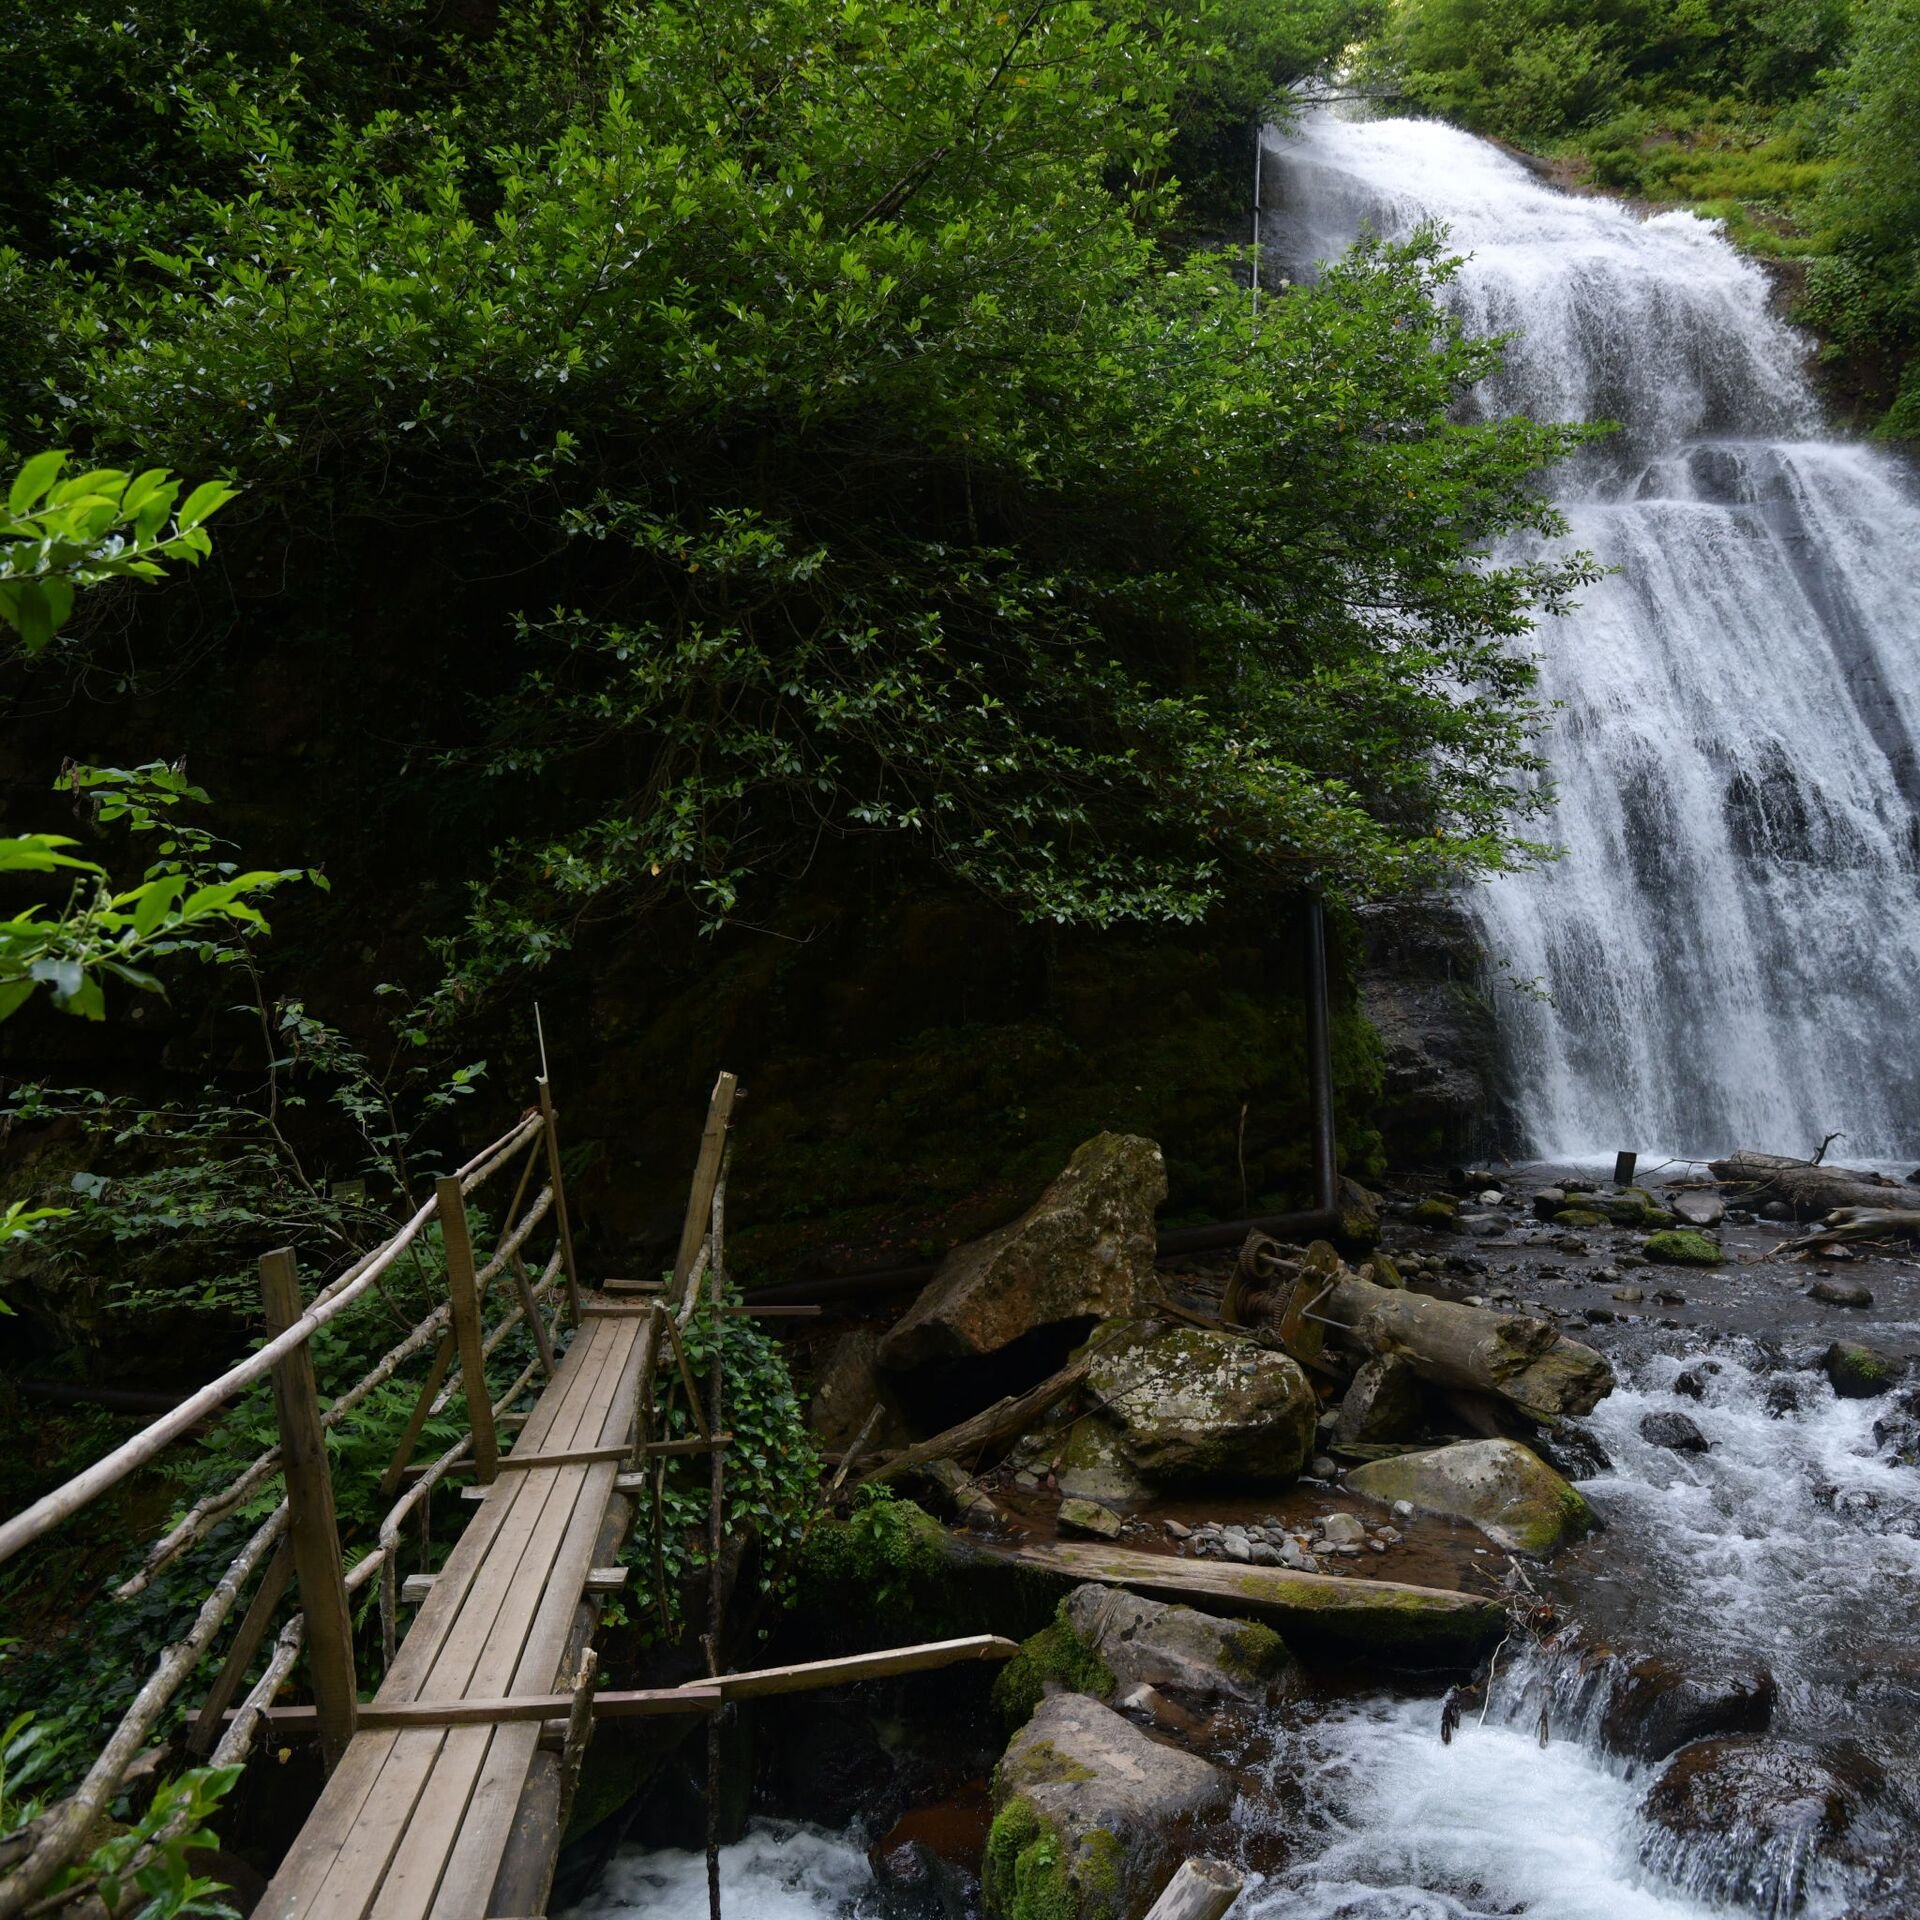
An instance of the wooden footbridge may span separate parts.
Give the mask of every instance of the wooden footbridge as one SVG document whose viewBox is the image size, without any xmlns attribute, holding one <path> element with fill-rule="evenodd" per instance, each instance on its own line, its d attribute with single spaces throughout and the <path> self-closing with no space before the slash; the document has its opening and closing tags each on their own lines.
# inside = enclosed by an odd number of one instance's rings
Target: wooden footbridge
<svg viewBox="0 0 1920 1920">
<path fill-rule="evenodd" d="M 694 1453 L 713 1462 L 707 1547 L 718 1593 L 726 1435 L 721 1429 L 724 1296 L 727 1143 L 736 1083 L 723 1073 L 713 1093 L 674 1266 L 667 1279 L 583 1285 L 576 1265 L 553 1102 L 543 1077 L 536 1108 L 452 1175 L 392 1238 L 304 1301 L 291 1252 L 261 1261 L 269 1338 L 260 1350 L 0 1529 L 1 1562 L 70 1517 L 264 1376 L 272 1382 L 281 1443 L 172 1526 L 116 1597 L 128 1599 L 279 1477 L 287 1496 L 242 1545 L 181 1639 L 167 1649 L 76 1792 L 33 1823 L 24 1854 L 0 1882 L 0 1919 L 48 1913 L 92 1890 L 68 1868 L 214 1648 L 243 1593 L 253 1593 L 185 1738 L 187 1753 L 219 1767 L 244 1763 L 261 1728 L 317 1734 L 329 1774 L 316 1806 L 255 1911 L 273 1919 L 471 1920 L 542 1913 L 592 1723 L 610 1715 L 713 1715 L 727 1700 L 1012 1653 L 1012 1643 L 987 1636 L 758 1672 L 723 1672 L 713 1603 L 706 1679 L 673 1690 L 596 1690 L 593 1635 L 603 1597 L 625 1583 L 618 1552 L 649 1504 L 657 1551 L 667 1457 Z M 449 1295 L 353 1385 L 322 1405 L 309 1344 L 437 1224 Z M 381 1488 L 394 1501 L 370 1550 L 345 1566 L 325 1445 L 370 1393 L 425 1355 L 425 1380 Z M 403 1523 L 414 1517 L 424 1547 L 433 1492 L 458 1476 L 474 1511 L 443 1567 L 402 1579 Z M 377 1578 L 385 1673 L 369 1702 L 359 1699 L 353 1597 Z M 481 1265 L 471 1240 L 470 1195 L 518 1161 L 521 1172 L 491 1256 Z M 412 1458 L 428 1419 L 451 1401 L 456 1368 L 470 1431 L 423 1469 Z M 716 1318 L 704 1405 L 681 1336 L 703 1294 Z M 487 1359 L 517 1327 L 530 1334 L 534 1358 L 496 1398 Z M 684 1391 L 690 1435 L 661 1439 L 666 1401 Z M 311 1705 L 275 1705 L 304 1654 Z M 553 1249 L 536 1278 L 526 1249 L 543 1230 Z M 301 1608 L 267 1645 L 291 1585 Z M 485 1314 L 496 1289 L 508 1305 L 491 1331 Z M 420 1612 L 402 1637 L 399 1607 L 417 1597 Z"/>
</svg>

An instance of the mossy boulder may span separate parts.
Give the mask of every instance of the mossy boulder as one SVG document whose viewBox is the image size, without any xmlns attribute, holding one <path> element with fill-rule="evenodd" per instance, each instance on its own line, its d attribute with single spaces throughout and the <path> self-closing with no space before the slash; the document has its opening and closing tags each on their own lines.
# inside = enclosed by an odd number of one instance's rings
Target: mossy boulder
<svg viewBox="0 0 1920 1920">
<path fill-rule="evenodd" d="M 1598 1523 L 1583 1495 L 1528 1448 L 1513 1440 L 1497 1439 L 1460 1443 L 1363 1465 L 1348 1474 L 1346 1484 L 1351 1490 L 1388 1504 L 1405 1499 L 1420 1511 L 1468 1521 L 1507 1550 L 1545 1557 L 1584 1535 Z"/>
<path fill-rule="evenodd" d="M 1064 1497 L 1127 1503 L 1145 1499 L 1150 1491 L 1122 1452 L 1118 1434 L 1105 1421 L 1093 1416 L 1074 1420 L 1061 1445 L 1055 1470 L 1059 1490 Z M 1041 1465 L 1046 1459 L 1043 1448 Z"/>
<path fill-rule="evenodd" d="M 1271 1484 L 1292 1482 L 1311 1457 L 1318 1411 L 1316 1395 L 1301 1368 L 1289 1357 L 1244 1339 L 1204 1329 L 1143 1320 L 1097 1329 L 1086 1350 L 1090 1388 L 1101 1410 L 1094 1416 L 1110 1425 L 1124 1459 L 1148 1481 L 1173 1485 L 1214 1478 Z"/>
<path fill-rule="evenodd" d="M 1425 1197 L 1414 1206 L 1412 1218 L 1417 1224 L 1444 1230 L 1457 1230 L 1459 1209 L 1457 1201 L 1445 1196 L 1435 1194 Z"/>
<path fill-rule="evenodd" d="M 897 1372 L 936 1362 L 995 1353 L 1039 1327 L 1130 1312 L 1155 1266 L 1155 1212 L 1167 1193 L 1165 1166 L 1158 1145 L 1138 1136 L 1102 1133 L 1077 1148 L 1067 1168 L 1017 1222 L 953 1252 L 908 1312 L 881 1341 L 876 1357 L 882 1367 Z"/>
<path fill-rule="evenodd" d="M 1570 1206 L 1562 1209 L 1553 1215 L 1553 1224 L 1568 1229 L 1592 1230 L 1609 1224 L 1607 1216 L 1591 1207 L 1583 1206 Z"/>
<path fill-rule="evenodd" d="M 1072 1691 L 1105 1701 L 1112 1696 L 1117 1678 L 1072 1620 L 1066 1598 L 1059 1603 L 1053 1622 L 1023 1641 L 1019 1650 L 995 1678 L 992 1693 L 994 1705 L 1011 1725 L 1023 1725 L 1044 1698 L 1056 1691 Z"/>
<path fill-rule="evenodd" d="M 1099 1582 L 1077 1588 L 1063 1604 L 1063 1617 L 1122 1693 L 1138 1684 L 1173 1690 L 1203 1700 L 1259 1705 L 1293 1686 L 1299 1670 L 1280 1634 L 1262 1623 L 1220 1618 L 1188 1606 L 1163 1603 Z"/>
<path fill-rule="evenodd" d="M 983 1904 L 991 1920 L 1138 1920 L 1165 1886 L 1178 1863 L 1172 1839 L 1177 1826 L 1223 1811 L 1233 1798 L 1232 1776 L 1208 1761 L 1157 1743 L 1117 1713 L 1082 1694 L 1064 1692 L 1045 1697 L 1009 1747 L 993 1777 L 993 1819 L 983 1864 Z"/>
<path fill-rule="evenodd" d="M 1871 1398 L 1887 1393 L 1904 1372 L 1904 1363 L 1897 1357 L 1865 1343 L 1834 1342 L 1823 1355 L 1822 1365 L 1837 1395 L 1844 1398 Z"/>
<path fill-rule="evenodd" d="M 1700 1233 L 1687 1228 L 1654 1232 L 1645 1243 L 1644 1252 L 1649 1259 L 1661 1263 L 1705 1267 L 1723 1264 L 1724 1256 L 1717 1243 Z"/>
</svg>

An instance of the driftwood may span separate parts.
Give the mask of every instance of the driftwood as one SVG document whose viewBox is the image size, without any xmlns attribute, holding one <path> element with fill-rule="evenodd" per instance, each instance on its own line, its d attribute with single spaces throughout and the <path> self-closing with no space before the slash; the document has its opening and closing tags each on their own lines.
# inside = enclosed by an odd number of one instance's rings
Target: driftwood
<svg viewBox="0 0 1920 1920">
<path fill-rule="evenodd" d="M 863 1475 L 860 1484 L 879 1484 L 946 1458 L 963 1460 L 1015 1439 L 1056 1403 L 1082 1384 L 1087 1376 L 1087 1367 L 1082 1363 L 1059 1371 L 1022 1396 L 1005 1398 L 976 1415 L 892 1457 Z"/>
<path fill-rule="evenodd" d="M 1147 1915 L 1147 1920 L 1221 1920 L 1243 1889 L 1246 1880 L 1241 1870 L 1225 1863 L 1192 1857 L 1183 1863 Z"/>
<path fill-rule="evenodd" d="M 1254 1614 L 1272 1620 L 1281 1631 L 1349 1645 L 1373 1654 L 1453 1663 L 1494 1645 L 1508 1629 L 1505 1607 L 1492 1597 L 1372 1578 L 1331 1576 L 1286 1569 L 1187 1559 L 1090 1543 L 1053 1542 L 1006 1549 L 963 1543 L 948 1535 L 942 1549 L 960 1565 L 1009 1564 L 1074 1583 L 1093 1581 L 1173 1598 L 1213 1613 Z"/>
<path fill-rule="evenodd" d="M 1779 1251 L 1792 1252 L 1850 1242 L 1895 1238 L 1920 1239 L 1920 1211 L 1848 1206 L 1834 1209 L 1822 1227 L 1793 1241 L 1782 1243 Z"/>
<path fill-rule="evenodd" d="M 1808 1217 L 1824 1215 L 1842 1207 L 1920 1212 L 1920 1189 L 1866 1170 L 1815 1164 L 1799 1160 L 1744 1151 L 1711 1163 L 1711 1171 L 1719 1182 L 1752 1190 L 1740 1195 L 1742 1204 L 1762 1204 L 1775 1199 Z"/>
<path fill-rule="evenodd" d="M 1340 1325 L 1346 1339 L 1369 1354 L 1402 1356 L 1420 1377 L 1440 1387 L 1493 1395 L 1532 1417 L 1586 1414 L 1613 1389 L 1614 1375 L 1604 1358 L 1592 1349 L 1565 1337 L 1547 1320 L 1439 1300 L 1423 1294 L 1384 1287 L 1345 1273 L 1334 1278 L 1319 1312 Z"/>
</svg>

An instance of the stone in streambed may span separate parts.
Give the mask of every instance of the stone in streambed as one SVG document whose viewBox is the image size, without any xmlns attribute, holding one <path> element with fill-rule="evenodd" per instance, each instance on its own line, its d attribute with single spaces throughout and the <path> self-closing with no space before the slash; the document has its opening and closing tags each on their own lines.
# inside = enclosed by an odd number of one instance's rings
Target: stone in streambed
<svg viewBox="0 0 1920 1920">
<path fill-rule="evenodd" d="M 1066 1169 L 1018 1221 L 951 1253 L 913 1306 L 879 1344 L 880 1365 L 898 1373 L 924 1364 L 995 1353 L 1037 1327 L 1128 1313 L 1154 1270 L 1156 1209 L 1168 1190 L 1159 1146 L 1141 1137 L 1104 1133 L 1080 1146 Z"/>
<path fill-rule="evenodd" d="M 1645 1243 L 1644 1252 L 1649 1259 L 1662 1263 L 1701 1266 L 1714 1266 L 1723 1263 L 1724 1256 L 1719 1247 L 1701 1233 L 1684 1229 L 1654 1232 Z"/>
<path fill-rule="evenodd" d="M 1123 1522 L 1111 1509 L 1085 1498 L 1066 1498 L 1061 1501 L 1057 1514 L 1057 1526 L 1062 1533 L 1109 1539 L 1120 1538 Z"/>
<path fill-rule="evenodd" d="M 1678 1452 L 1703 1453 L 1709 1450 L 1709 1441 L 1696 1423 L 1687 1414 L 1677 1411 L 1658 1411 L 1645 1414 L 1638 1425 L 1641 1436 L 1653 1444 Z"/>
<path fill-rule="evenodd" d="M 1105 1422 L 1091 1416 L 1074 1422 L 1063 1443 L 1056 1470 L 1057 1486 L 1062 1495 L 1103 1503 L 1133 1503 L 1148 1497 L 1150 1490 L 1121 1454 L 1118 1437 Z"/>
<path fill-rule="evenodd" d="M 1514 1551 L 1545 1557 L 1590 1531 L 1598 1523 L 1583 1495 L 1526 1447 L 1512 1440 L 1496 1439 L 1460 1443 L 1363 1465 L 1347 1474 L 1347 1488 L 1388 1504 L 1406 1500 L 1419 1510 L 1470 1522 L 1497 1544 Z"/>
<path fill-rule="evenodd" d="M 1293 1481 L 1311 1456 L 1318 1410 L 1315 1393 L 1299 1366 L 1284 1354 L 1211 1330 L 1140 1321 L 1124 1327 L 1098 1329 L 1086 1352 L 1090 1388 L 1101 1411 L 1094 1416 L 1110 1424 L 1128 1466 L 1150 1481 L 1173 1484 L 1217 1477 L 1272 1483 Z"/>
<path fill-rule="evenodd" d="M 1825 1277 L 1816 1281 L 1807 1291 L 1807 1297 L 1824 1304 L 1847 1308 L 1867 1308 L 1873 1305 L 1873 1296 L 1869 1288 L 1860 1281 Z"/>
<path fill-rule="evenodd" d="M 1079 1639 L 1095 1653 L 1123 1692 L 1142 1683 L 1202 1700 L 1261 1705 L 1297 1680 L 1297 1666 L 1278 1633 L 1258 1623 L 1218 1618 L 1193 1608 L 1153 1601 L 1112 1586 L 1090 1583 L 1074 1590 L 1066 1599 L 1066 1615 Z"/>
<path fill-rule="evenodd" d="M 1822 1366 L 1836 1394 L 1844 1398 L 1870 1398 L 1888 1392 L 1904 1370 L 1904 1363 L 1897 1357 L 1863 1343 L 1834 1342 L 1823 1357 Z"/>
<path fill-rule="evenodd" d="M 1723 1672 L 1694 1673 L 1673 1660 L 1649 1656 L 1631 1662 L 1615 1661 L 1599 1729 L 1603 1743 L 1621 1757 L 1651 1761 L 1664 1759 L 1694 1741 L 1715 1736 L 1762 1733 L 1769 1727 L 1778 1689 L 1770 1671 L 1758 1662 Z"/>
<path fill-rule="evenodd" d="M 1719 1227 L 1726 1217 L 1725 1203 L 1717 1193 L 1702 1191 L 1682 1191 L 1671 1198 L 1671 1210 L 1685 1226 L 1705 1231 Z"/>
<path fill-rule="evenodd" d="M 1113 1710 L 1079 1694 L 1059 1693 L 1042 1700 L 997 1767 L 993 1782 L 994 1817 L 985 1854 L 983 1889 L 985 1912 L 998 1920 L 1120 1920 L 1149 1906 L 1177 1866 L 1172 1834 L 1177 1825 L 1223 1811 L 1233 1799 L 1232 1776 L 1205 1760 L 1158 1743 Z"/>
<path fill-rule="evenodd" d="M 1553 1223 L 1563 1228 L 1589 1230 L 1608 1225 L 1607 1216 L 1589 1207 L 1575 1206 L 1564 1208 L 1552 1216 Z"/>
<path fill-rule="evenodd" d="M 1396 1354 L 1371 1358 L 1361 1365 L 1341 1402 L 1333 1429 L 1334 1440 L 1346 1444 L 1388 1443 L 1410 1439 L 1420 1431 L 1425 1419 L 1425 1391 L 1410 1362 Z"/>
</svg>

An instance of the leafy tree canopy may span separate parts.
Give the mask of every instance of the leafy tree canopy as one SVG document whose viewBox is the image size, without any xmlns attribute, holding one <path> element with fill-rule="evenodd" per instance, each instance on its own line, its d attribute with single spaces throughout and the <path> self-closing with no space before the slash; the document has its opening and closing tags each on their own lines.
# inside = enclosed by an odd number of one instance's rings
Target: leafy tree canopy
<svg viewBox="0 0 1920 1920">
<path fill-rule="evenodd" d="M 1537 478 L 1578 430 L 1468 416 L 1461 403 L 1498 353 L 1446 317 L 1444 240 L 1363 249 L 1319 282 L 1250 305 L 1230 254 L 1177 247 L 1180 154 L 1347 40 L 1363 15 L 1325 0 L 1164 10 L 1143 0 L 727 0 L 608 9 L 555 1 L 503 8 L 490 33 L 440 39 L 461 86 L 417 55 L 415 14 L 341 13 L 361 39 L 307 68 L 280 66 L 216 12 L 149 99 L 176 165 L 130 153 L 89 193 L 50 191 L 0 266 L 0 311 L 34 316 L 31 344 L 9 368 L 11 429 L 82 436 L 93 454 L 245 475 L 249 540 L 286 556 L 323 525 L 337 553 L 376 527 L 405 526 L 431 566 L 498 579 L 485 631 L 446 635 L 421 670 L 484 689 L 440 749 L 493 780 L 521 826 L 477 884 L 455 996 L 568 945 L 581 923 L 680 902 L 709 925 L 770 918 L 823 856 L 936 867 L 1035 917 L 1064 922 L 1187 921 L 1309 884 L 1360 895 L 1478 873 L 1517 858 L 1536 774 L 1527 629 L 1587 577 L 1585 563 L 1519 559 L 1511 539 L 1557 531 Z"/>
</svg>

